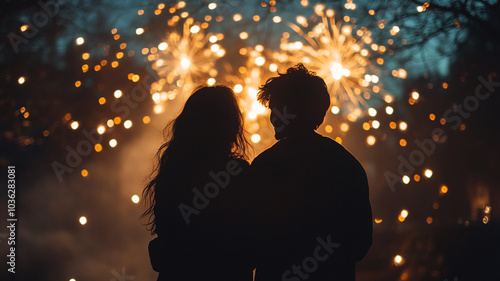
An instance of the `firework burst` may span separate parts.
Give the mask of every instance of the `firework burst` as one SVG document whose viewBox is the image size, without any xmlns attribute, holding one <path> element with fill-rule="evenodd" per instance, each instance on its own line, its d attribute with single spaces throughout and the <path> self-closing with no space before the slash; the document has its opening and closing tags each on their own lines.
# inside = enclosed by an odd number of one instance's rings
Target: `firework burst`
<svg viewBox="0 0 500 281">
<path fill-rule="evenodd" d="M 308 26 L 306 18 L 302 16 L 296 17 L 299 25 L 289 22 L 289 26 L 306 40 L 307 44 L 300 42 L 288 42 L 287 38 L 283 38 L 281 48 L 288 56 L 289 61 L 294 63 L 303 62 L 320 76 L 324 78 L 330 92 L 333 105 L 347 110 L 349 119 L 353 121 L 362 114 L 361 106 L 365 109 L 369 108 L 367 101 L 370 96 L 370 92 L 378 93 L 381 89 L 376 85 L 380 78 L 372 73 L 378 72 L 376 68 L 372 66 L 369 60 L 370 52 L 364 45 L 371 44 L 372 49 L 378 47 L 372 43 L 371 33 L 365 28 L 359 28 L 353 37 L 353 26 L 346 23 L 347 16 L 342 20 L 335 21 L 334 11 L 330 9 L 324 12 L 321 5 L 315 8 L 316 13 L 322 20 L 308 32 L 302 30 Z M 369 88 L 371 83 L 373 88 Z"/>
<path fill-rule="evenodd" d="M 165 40 L 158 45 L 159 52 L 153 64 L 153 68 L 162 79 L 151 90 L 156 92 L 163 91 L 173 91 L 177 90 L 181 93 L 186 93 L 191 91 L 195 83 L 206 80 L 208 84 L 216 83 L 213 77 L 217 76 L 217 71 L 214 67 L 216 60 L 225 55 L 225 51 L 217 42 L 219 38 L 211 33 L 205 34 L 203 28 L 196 24 L 192 18 L 188 18 L 184 23 L 180 33 L 176 31 L 168 32 Z"/>
</svg>

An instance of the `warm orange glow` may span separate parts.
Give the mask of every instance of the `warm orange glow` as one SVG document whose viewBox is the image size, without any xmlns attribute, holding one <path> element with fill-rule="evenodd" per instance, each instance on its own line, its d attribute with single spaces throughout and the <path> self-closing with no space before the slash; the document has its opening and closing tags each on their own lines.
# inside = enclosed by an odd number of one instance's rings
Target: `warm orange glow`
<svg viewBox="0 0 500 281">
<path fill-rule="evenodd" d="M 364 122 L 362 126 L 363 129 L 367 131 L 371 128 L 370 124 L 368 122 Z"/>
<path fill-rule="evenodd" d="M 446 194 L 448 191 L 448 187 L 446 185 L 442 185 L 440 189 L 440 193 L 442 194 Z"/>
<path fill-rule="evenodd" d="M 96 144 L 94 147 L 95 151 L 97 152 L 101 152 L 103 147 L 102 146 L 101 144 Z"/>
<path fill-rule="evenodd" d="M 373 136 L 371 135 L 367 137 L 366 141 L 369 146 L 373 146 L 375 144 L 376 140 L 377 139 Z"/>
</svg>

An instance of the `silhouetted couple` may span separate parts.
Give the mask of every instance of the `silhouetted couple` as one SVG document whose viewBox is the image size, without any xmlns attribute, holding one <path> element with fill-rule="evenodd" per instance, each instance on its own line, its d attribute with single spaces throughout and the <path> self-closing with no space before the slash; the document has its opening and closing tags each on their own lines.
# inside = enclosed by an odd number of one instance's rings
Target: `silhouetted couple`
<svg viewBox="0 0 500 281">
<path fill-rule="evenodd" d="M 168 138 L 158 151 L 159 162 L 152 178 L 144 191 L 149 207 L 144 215 L 149 216 L 151 232 L 159 236 L 148 244 L 153 269 L 159 273 L 158 280 L 199 281 L 252 280 L 252 270 L 256 268 L 255 281 L 277 280 L 354 280 L 354 263 L 362 259 L 372 244 L 372 219 L 366 175 L 358 161 L 338 143 L 314 132 L 322 122 L 331 102 L 323 79 L 308 71 L 301 63 L 276 76 L 271 78 L 259 89 L 258 100 L 271 109 L 271 119 L 278 142 L 255 158 L 250 167 L 246 155 L 248 144 L 244 134 L 243 117 L 233 91 L 226 86 L 200 87 L 190 96 L 179 116 L 167 126 Z"/>
</svg>

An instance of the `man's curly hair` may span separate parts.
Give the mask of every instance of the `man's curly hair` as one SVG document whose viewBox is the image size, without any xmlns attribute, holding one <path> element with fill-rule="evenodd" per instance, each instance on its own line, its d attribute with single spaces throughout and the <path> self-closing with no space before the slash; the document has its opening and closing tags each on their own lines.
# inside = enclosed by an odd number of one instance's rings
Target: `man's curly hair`
<svg viewBox="0 0 500 281">
<path fill-rule="evenodd" d="M 287 111 L 297 115 L 295 122 L 302 122 L 305 126 L 315 129 L 322 123 L 325 115 L 330 105 L 330 97 L 324 80 L 313 72 L 308 70 L 302 63 L 296 65 L 287 69 L 286 73 L 278 73 L 279 76 L 269 78 L 264 85 L 259 88 L 258 101 L 266 107 L 279 110 L 286 107 Z"/>
</svg>

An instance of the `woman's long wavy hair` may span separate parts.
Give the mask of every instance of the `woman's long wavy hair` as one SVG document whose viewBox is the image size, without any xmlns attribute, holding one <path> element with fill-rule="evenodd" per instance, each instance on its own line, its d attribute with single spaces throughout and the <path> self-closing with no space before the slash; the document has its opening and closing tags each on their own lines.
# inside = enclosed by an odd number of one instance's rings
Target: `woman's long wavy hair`
<svg viewBox="0 0 500 281">
<path fill-rule="evenodd" d="M 196 168 L 201 168 L 216 161 L 231 158 L 247 159 L 247 151 L 249 147 L 249 143 L 245 136 L 243 117 L 237 100 L 231 88 L 224 86 L 199 86 L 188 99 L 180 115 L 166 126 L 164 130 L 165 142 L 156 153 L 157 162 L 151 175 L 151 179 L 143 191 L 143 197 L 147 208 L 140 218 L 148 217 L 147 227 L 151 234 L 156 234 L 158 229 L 158 215 L 161 209 L 158 203 L 164 199 L 162 195 L 166 193 L 158 191 L 167 189 L 173 184 L 172 179 L 196 173 Z"/>
</svg>

